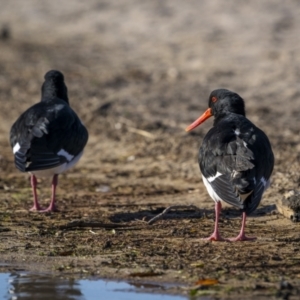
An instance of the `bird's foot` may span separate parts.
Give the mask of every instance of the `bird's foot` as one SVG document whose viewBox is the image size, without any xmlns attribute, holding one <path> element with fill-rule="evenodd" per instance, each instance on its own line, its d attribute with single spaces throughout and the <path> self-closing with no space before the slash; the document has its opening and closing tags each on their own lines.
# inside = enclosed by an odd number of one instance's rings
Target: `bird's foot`
<svg viewBox="0 0 300 300">
<path fill-rule="evenodd" d="M 257 239 L 256 237 L 247 237 L 243 232 L 241 235 L 240 233 L 237 237 L 233 238 L 231 238 L 228 240 L 232 242 L 241 241 L 253 241 Z"/>
<path fill-rule="evenodd" d="M 39 212 L 43 211 L 43 208 L 38 204 L 34 204 L 33 206 L 29 211 L 35 212 Z"/>
<path fill-rule="evenodd" d="M 210 237 L 206 238 L 202 238 L 202 240 L 209 241 L 229 241 L 226 239 L 221 237 L 219 233 L 218 232 L 214 232 Z"/>
<path fill-rule="evenodd" d="M 50 204 L 48 208 L 41 210 L 39 211 L 43 213 L 52 212 L 58 212 L 59 210 L 55 207 L 57 206 L 53 205 Z"/>
</svg>

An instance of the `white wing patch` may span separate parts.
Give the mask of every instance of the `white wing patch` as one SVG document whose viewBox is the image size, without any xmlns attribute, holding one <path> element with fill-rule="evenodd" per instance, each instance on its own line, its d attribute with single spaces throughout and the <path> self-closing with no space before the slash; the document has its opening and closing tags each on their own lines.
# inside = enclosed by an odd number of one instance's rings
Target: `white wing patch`
<svg viewBox="0 0 300 300">
<path fill-rule="evenodd" d="M 237 136 L 241 135 L 240 134 L 240 132 L 239 128 L 238 128 L 234 130 L 234 132 L 236 135 Z"/>
<path fill-rule="evenodd" d="M 66 105 L 59 104 L 57 105 L 55 105 L 55 109 L 58 110 L 62 110 L 65 106 Z"/>
<path fill-rule="evenodd" d="M 264 184 L 262 185 L 266 186 L 267 182 L 265 178 L 263 177 L 259 180 Z"/>
<path fill-rule="evenodd" d="M 14 154 L 19 151 L 20 147 L 20 144 L 18 143 L 17 142 L 13 148 L 13 152 Z"/>
<path fill-rule="evenodd" d="M 209 177 L 207 179 L 208 182 L 212 182 L 218 177 L 222 175 L 220 172 L 217 172 L 215 176 Z"/>
<path fill-rule="evenodd" d="M 263 183 L 264 187 L 264 191 L 265 190 L 270 186 L 270 180 L 271 179 L 267 180 L 263 177 L 259 180 Z"/>
<path fill-rule="evenodd" d="M 62 156 L 63 156 L 70 162 L 74 157 L 75 156 L 68 153 L 68 152 L 63 149 L 61 149 L 57 154 L 57 155 Z"/>
</svg>

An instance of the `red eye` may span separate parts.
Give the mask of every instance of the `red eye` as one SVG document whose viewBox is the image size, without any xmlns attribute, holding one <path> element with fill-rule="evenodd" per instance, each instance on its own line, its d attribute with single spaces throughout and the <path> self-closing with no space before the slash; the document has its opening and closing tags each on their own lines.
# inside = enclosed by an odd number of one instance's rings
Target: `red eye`
<svg viewBox="0 0 300 300">
<path fill-rule="evenodd" d="M 216 102 L 218 100 L 217 97 L 212 97 L 211 101 L 212 99 L 212 102 Z"/>
</svg>

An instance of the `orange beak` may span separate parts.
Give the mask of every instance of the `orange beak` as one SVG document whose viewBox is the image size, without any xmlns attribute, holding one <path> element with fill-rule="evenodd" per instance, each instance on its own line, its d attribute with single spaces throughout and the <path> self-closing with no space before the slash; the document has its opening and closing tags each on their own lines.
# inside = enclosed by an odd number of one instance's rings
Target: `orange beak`
<svg viewBox="0 0 300 300">
<path fill-rule="evenodd" d="M 195 128 L 201 124 L 206 120 L 212 116 L 211 108 L 208 108 L 201 116 L 186 128 L 187 133 L 188 132 Z"/>
</svg>

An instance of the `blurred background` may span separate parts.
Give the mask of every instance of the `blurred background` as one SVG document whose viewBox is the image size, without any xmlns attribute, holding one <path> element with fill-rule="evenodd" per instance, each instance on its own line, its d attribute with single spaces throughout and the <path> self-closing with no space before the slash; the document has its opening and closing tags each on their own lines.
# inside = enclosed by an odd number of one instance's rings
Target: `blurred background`
<svg viewBox="0 0 300 300">
<path fill-rule="evenodd" d="M 40 100 L 40 90 L 44 74 L 50 69 L 58 69 L 64 73 L 69 92 L 71 105 L 89 129 L 90 137 L 85 155 L 76 168 L 97 181 L 94 185 L 103 184 L 110 186 L 108 190 L 117 192 L 123 185 L 123 192 L 138 195 L 147 188 L 154 193 L 159 187 L 165 192 L 184 192 L 199 187 L 203 189 L 197 163 L 197 152 L 203 136 L 212 125 L 210 120 L 189 135 L 183 129 L 205 110 L 210 90 L 223 87 L 237 92 L 245 99 L 248 117 L 268 134 L 274 147 L 277 161 L 276 170 L 294 178 L 286 183 L 293 187 L 299 180 L 291 165 L 299 158 L 298 116 L 300 111 L 299 60 L 300 7 L 297 0 L 237 1 L 160 0 L 142 1 L 135 0 L 85 1 L 52 1 L 24 0 L 2 1 L 0 15 L 1 38 L 0 43 L 0 78 L 1 120 L 0 133 L 1 169 L 5 174 L 10 173 L 19 176 L 13 165 L 13 160 L 8 143 L 8 132 L 14 120 L 28 107 Z"/>
</svg>

